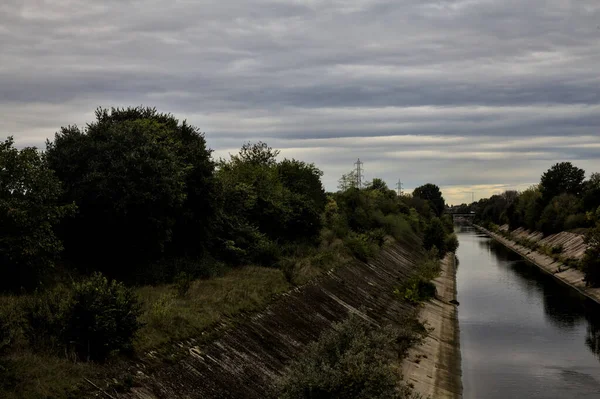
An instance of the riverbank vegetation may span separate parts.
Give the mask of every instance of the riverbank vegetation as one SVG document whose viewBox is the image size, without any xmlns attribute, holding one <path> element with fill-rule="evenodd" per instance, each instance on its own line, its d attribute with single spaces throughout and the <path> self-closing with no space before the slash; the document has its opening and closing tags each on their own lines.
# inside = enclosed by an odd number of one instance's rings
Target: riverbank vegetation
<svg viewBox="0 0 600 399">
<path fill-rule="evenodd" d="M 589 248 L 584 257 L 579 261 L 562 256 L 562 248 L 558 247 L 546 248 L 522 238 L 518 243 L 531 249 L 540 251 L 572 267 L 579 267 L 585 274 L 586 282 L 592 286 L 600 286 L 600 207 L 600 173 L 593 173 L 585 180 L 585 171 L 568 162 L 562 162 L 554 165 L 541 176 L 540 183 L 522 192 L 510 191 L 484 199 L 470 205 L 468 209 L 476 212 L 476 222 L 496 231 L 498 225 L 508 225 L 510 231 L 522 227 L 532 231 L 539 231 L 546 235 L 554 234 L 564 231 L 570 231 L 585 235 Z"/>
<path fill-rule="evenodd" d="M 199 129 L 150 108 L 97 109 L 96 119 L 84 128 L 69 126 L 61 129 L 42 153 L 33 148 L 16 149 L 11 138 L 0 144 L 0 288 L 4 294 L 0 298 L 0 397 L 77 397 L 80 389 L 85 389 L 85 379 L 110 376 L 118 362 L 200 334 L 217 323 L 226 324 L 236 315 L 261 309 L 280 294 L 305 283 L 353 259 L 368 260 L 385 244 L 394 240 L 418 242 L 441 256 L 457 247 L 450 219 L 439 211 L 444 199 L 436 186 L 429 184 L 415 191 L 415 196 L 399 196 L 378 178 L 361 187 L 351 184 L 336 193 L 326 193 L 321 182 L 322 173 L 315 165 L 292 159 L 279 159 L 279 152 L 262 142 L 244 144 L 239 152 L 226 159 L 214 160 Z"/>
</svg>

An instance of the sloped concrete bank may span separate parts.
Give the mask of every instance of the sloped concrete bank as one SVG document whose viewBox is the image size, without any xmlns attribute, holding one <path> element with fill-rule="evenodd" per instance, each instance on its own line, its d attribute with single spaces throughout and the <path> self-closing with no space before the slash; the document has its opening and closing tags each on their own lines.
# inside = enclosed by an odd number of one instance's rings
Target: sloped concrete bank
<svg viewBox="0 0 600 399">
<path fill-rule="evenodd" d="M 320 280 L 290 292 L 259 313 L 242 322 L 214 341 L 204 344 L 190 342 L 182 344 L 172 359 L 153 360 L 149 358 L 137 363 L 129 372 L 134 375 L 133 388 L 119 398 L 267 398 L 272 397 L 277 378 L 283 374 L 288 363 L 299 356 L 307 344 L 314 341 L 334 323 L 346 319 L 351 312 L 379 323 L 399 324 L 405 317 L 415 311 L 414 307 L 400 301 L 393 292 L 395 287 L 414 273 L 415 266 L 422 256 L 417 242 L 390 245 L 373 260 L 367 263 L 357 261 L 331 272 Z"/>
<path fill-rule="evenodd" d="M 592 288 L 586 286 L 583 272 L 573 268 L 569 268 L 561 262 L 551 257 L 537 251 L 534 251 L 502 236 L 477 225 L 473 225 L 479 230 L 520 255 L 546 272 L 563 282 L 569 285 L 594 301 L 600 303 L 600 288 Z M 549 237 L 545 239 L 548 244 L 558 244 L 563 245 L 568 244 L 569 241 L 573 243 L 570 252 L 573 256 L 586 252 L 582 248 L 578 238 L 564 235 L 567 234 L 575 236 L 571 233 L 560 233 L 560 235 L 554 235 L 562 238 Z M 536 233 L 529 233 L 519 232 L 520 236 L 525 236 L 530 238 Z M 543 242 L 539 236 L 537 242 Z"/>
<path fill-rule="evenodd" d="M 439 399 L 462 399 L 462 379 L 458 315 L 458 310 L 456 305 L 449 302 L 456 299 L 456 264 L 454 254 L 449 254 L 442 263 L 442 271 L 440 276 L 434 280 L 437 290 L 436 298 L 426 303 L 419 314 L 419 319 L 431 330 L 422 345 L 411 349 L 402 367 L 406 382 L 413 383 L 415 391 L 426 398 Z"/>
</svg>

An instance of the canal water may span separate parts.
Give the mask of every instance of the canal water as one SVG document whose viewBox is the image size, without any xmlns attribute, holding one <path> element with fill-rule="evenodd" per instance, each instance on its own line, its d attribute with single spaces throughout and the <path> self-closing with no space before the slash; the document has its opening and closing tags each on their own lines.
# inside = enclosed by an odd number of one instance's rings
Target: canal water
<svg viewBox="0 0 600 399">
<path fill-rule="evenodd" d="M 470 227 L 456 227 L 459 240 L 457 280 L 463 383 L 465 399 L 543 398 L 548 399 L 600 398 L 600 306 L 542 271 L 518 255 Z"/>
</svg>

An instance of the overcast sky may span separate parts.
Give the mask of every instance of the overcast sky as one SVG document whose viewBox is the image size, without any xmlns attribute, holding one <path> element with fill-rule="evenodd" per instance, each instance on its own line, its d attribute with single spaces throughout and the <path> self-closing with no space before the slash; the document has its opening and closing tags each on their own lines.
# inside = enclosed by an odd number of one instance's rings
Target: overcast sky
<svg viewBox="0 0 600 399">
<path fill-rule="evenodd" d="M 363 0 L 253 1 L 245 0 L 159 1 L 101 0 L 2 0 L 0 4 L 0 138 L 13 134 L 18 146 L 35 145 L 44 148 L 44 141 L 64 125 L 91 122 L 96 106 L 150 105 L 188 121 L 203 130 L 216 158 L 238 150 L 243 142 L 262 140 L 282 151 L 282 155 L 316 163 L 323 170 L 326 189 L 335 191 L 339 175 L 349 171 L 358 157 L 364 162 L 365 178 L 382 177 L 392 188 L 400 178 L 407 191 L 428 181 L 440 185 L 449 204 L 477 199 L 508 188 L 522 189 L 538 181 L 541 173 L 557 161 L 569 160 L 589 172 L 600 171 L 600 1 L 596 0 Z"/>
</svg>

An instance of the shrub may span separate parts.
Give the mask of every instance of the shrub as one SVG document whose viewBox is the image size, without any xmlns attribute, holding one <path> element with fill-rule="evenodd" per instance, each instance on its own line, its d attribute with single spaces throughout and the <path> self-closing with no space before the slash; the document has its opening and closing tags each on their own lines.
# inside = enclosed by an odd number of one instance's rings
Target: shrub
<svg viewBox="0 0 600 399">
<path fill-rule="evenodd" d="M 551 254 L 559 254 L 563 252 L 563 248 L 564 249 L 562 244 L 558 244 L 560 245 L 556 245 L 551 248 Z"/>
<path fill-rule="evenodd" d="M 110 281 L 100 274 L 96 272 L 92 277 L 80 283 L 74 284 L 71 302 L 65 316 L 66 326 L 64 340 L 68 343 L 72 343 L 76 352 L 81 359 L 103 360 L 113 351 L 131 349 L 134 335 L 141 326 L 138 319 L 141 313 L 141 309 L 134 292 L 115 280 Z"/>
<path fill-rule="evenodd" d="M 364 262 L 368 261 L 368 259 L 375 255 L 377 249 L 377 245 L 373 244 L 367 235 L 361 234 L 352 233 L 343 241 L 352 254 L 356 258 Z"/>
<path fill-rule="evenodd" d="M 446 253 L 445 244 L 445 232 L 444 227 L 440 219 L 436 217 L 433 217 L 430 222 L 425 229 L 424 234 L 423 241 L 423 245 L 426 250 L 430 250 L 435 246 L 439 251 L 442 256 Z"/>
<path fill-rule="evenodd" d="M 581 268 L 585 275 L 586 284 L 595 287 L 600 286 L 600 222 L 598 222 L 595 228 L 589 231 L 586 237 L 586 243 L 588 244 L 588 248 L 581 262 Z"/>
<path fill-rule="evenodd" d="M 446 236 L 445 242 L 444 247 L 445 245 L 445 250 L 448 252 L 454 253 L 458 249 L 459 243 L 457 237 L 454 233 L 453 233 Z"/>
<path fill-rule="evenodd" d="M 581 262 L 581 268 L 585 275 L 585 279 L 586 285 L 594 287 L 600 286 L 600 250 L 596 247 L 592 247 L 587 250 Z"/>
<path fill-rule="evenodd" d="M 26 321 L 25 334 L 33 348 L 55 350 L 60 347 L 68 351 L 73 351 L 81 360 L 103 360 L 113 351 L 131 349 L 133 337 L 140 327 L 138 320 L 141 310 L 133 291 L 117 281 L 109 281 L 97 272 L 91 277 L 79 283 L 74 283 L 70 289 L 61 286 L 43 293 L 37 293 L 24 305 L 24 313 Z"/>
<path fill-rule="evenodd" d="M 409 301 L 410 303 L 417 304 L 435 297 L 436 293 L 436 286 L 430 281 L 424 279 L 420 277 L 415 277 L 407 282 L 400 288 L 395 291 L 396 294 L 401 296 L 405 300 Z"/>
<path fill-rule="evenodd" d="M 578 213 L 576 214 L 567 216 L 564 227 L 565 230 L 570 230 L 582 227 L 585 227 L 590 226 L 585 213 Z"/>
<path fill-rule="evenodd" d="M 280 398 L 369 398 L 394 399 L 409 398 L 410 388 L 400 382 L 400 374 L 393 368 L 392 363 L 397 360 L 399 352 L 402 356 L 406 351 L 418 338 L 414 331 L 407 329 L 402 330 L 386 327 L 378 329 L 359 317 L 352 314 L 346 321 L 334 325 L 333 329 L 323 334 L 318 341 L 309 345 L 304 355 L 292 363 L 289 370 L 280 382 Z"/>
</svg>

